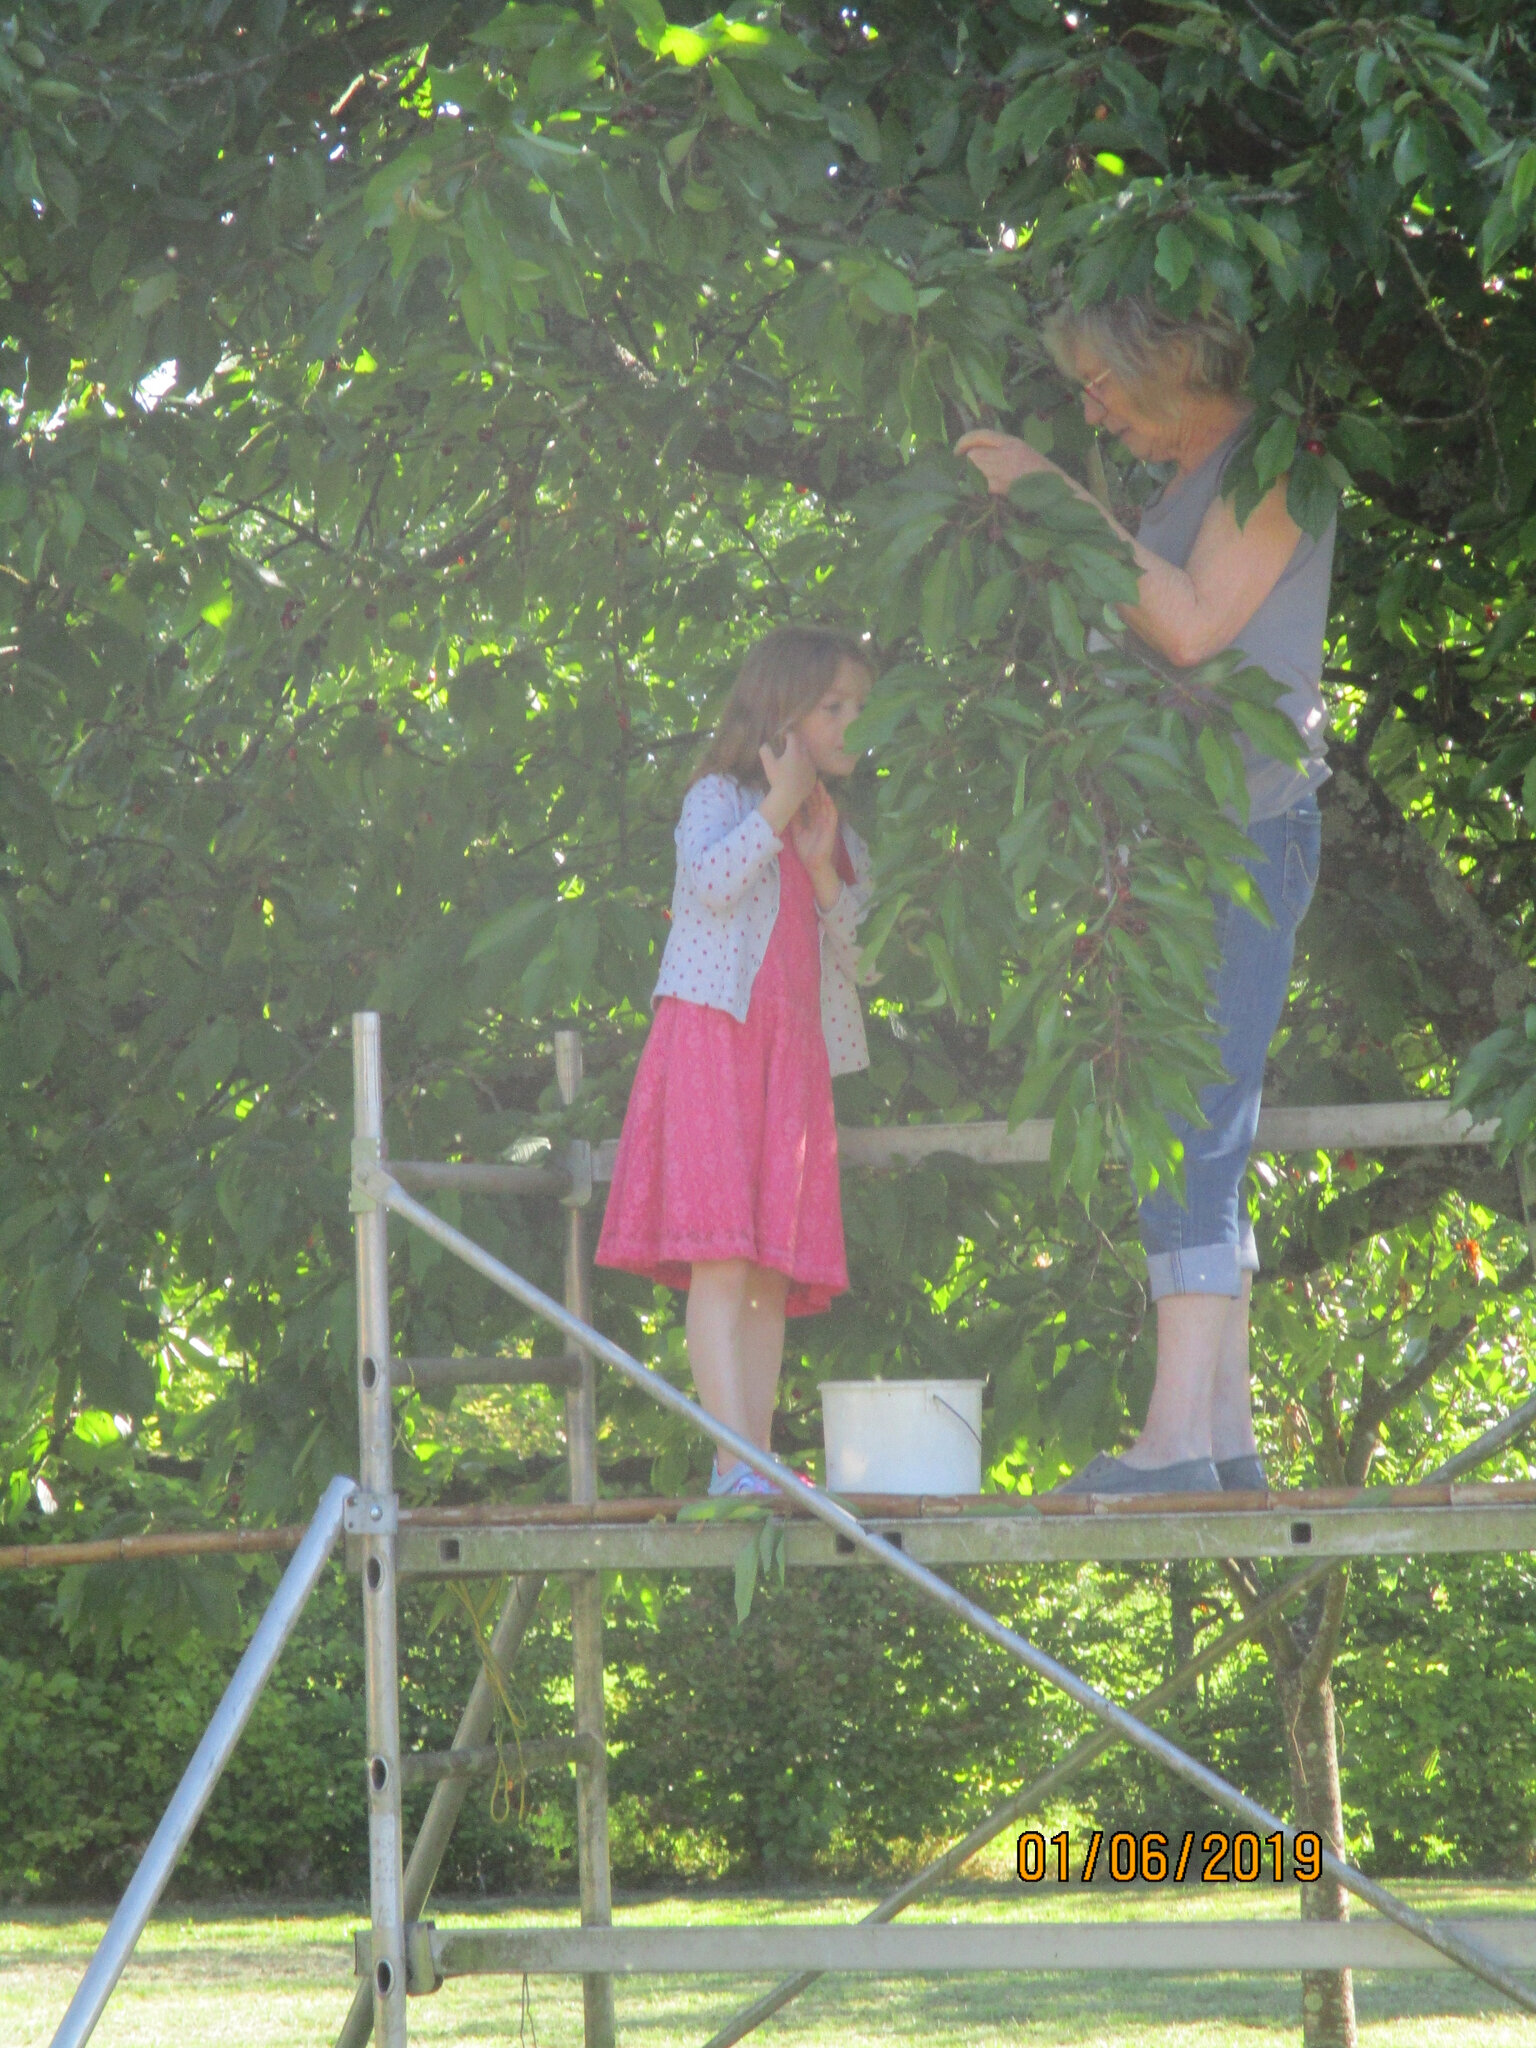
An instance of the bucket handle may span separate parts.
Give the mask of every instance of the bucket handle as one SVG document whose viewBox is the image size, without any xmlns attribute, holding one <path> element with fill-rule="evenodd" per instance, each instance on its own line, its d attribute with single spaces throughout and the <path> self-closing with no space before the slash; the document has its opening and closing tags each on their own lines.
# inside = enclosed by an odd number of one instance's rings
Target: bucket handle
<svg viewBox="0 0 1536 2048">
<path fill-rule="evenodd" d="M 980 1436 L 964 1416 L 945 1399 L 936 1393 L 932 1393 L 931 1398 L 954 1417 L 972 1437 L 980 1450 L 982 1441 Z"/>
</svg>

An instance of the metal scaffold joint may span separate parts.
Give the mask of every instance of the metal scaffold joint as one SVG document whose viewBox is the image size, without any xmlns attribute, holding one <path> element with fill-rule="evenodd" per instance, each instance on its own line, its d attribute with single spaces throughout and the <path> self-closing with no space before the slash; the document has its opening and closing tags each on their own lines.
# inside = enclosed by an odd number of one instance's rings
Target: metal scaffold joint
<svg viewBox="0 0 1536 2048">
<path fill-rule="evenodd" d="M 346 1504 L 344 1527 L 348 1536 L 395 1536 L 399 1530 L 399 1511 L 398 1496 L 394 1494 L 380 1495 L 359 1490 L 351 1495 Z"/>
<path fill-rule="evenodd" d="M 354 1135 L 351 1141 L 351 1185 L 349 1199 L 349 1211 L 355 1215 L 371 1214 L 377 1207 L 377 1199 L 364 1190 L 363 1177 L 370 1169 L 379 1165 L 382 1157 L 381 1141 L 378 1137 Z"/>
</svg>

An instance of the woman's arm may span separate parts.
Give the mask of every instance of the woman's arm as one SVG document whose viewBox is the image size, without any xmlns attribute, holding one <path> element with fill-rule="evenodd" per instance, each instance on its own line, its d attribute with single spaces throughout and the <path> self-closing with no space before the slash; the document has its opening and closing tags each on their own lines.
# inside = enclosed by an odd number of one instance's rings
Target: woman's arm
<svg viewBox="0 0 1536 2048">
<path fill-rule="evenodd" d="M 1219 495 L 1203 518 L 1185 568 L 1179 569 L 1147 549 L 1098 506 L 1108 525 L 1132 550 L 1141 578 L 1137 602 L 1116 606 L 1123 620 L 1176 667 L 1191 667 L 1230 646 L 1277 585 L 1302 534 L 1286 509 L 1286 478 L 1281 478 L 1266 494 L 1240 528 L 1230 499 Z M 1089 492 L 1025 442 L 987 429 L 966 435 L 956 447 L 981 470 L 994 494 L 1003 494 L 1018 477 L 1033 471 L 1052 471 L 1082 500 L 1098 505 Z"/>
</svg>

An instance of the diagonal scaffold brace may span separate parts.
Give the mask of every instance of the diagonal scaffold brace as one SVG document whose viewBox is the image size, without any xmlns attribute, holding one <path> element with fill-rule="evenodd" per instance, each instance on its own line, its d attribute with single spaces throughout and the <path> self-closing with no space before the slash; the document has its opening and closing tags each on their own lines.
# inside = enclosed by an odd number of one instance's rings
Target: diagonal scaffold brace
<svg viewBox="0 0 1536 2048">
<path fill-rule="evenodd" d="M 342 1533 L 347 1502 L 357 1489 L 354 1480 L 340 1475 L 330 1481 L 311 1522 L 198 1745 L 55 2034 L 51 2048 L 84 2048 L 250 1717 L 261 1692 Z"/>
<path fill-rule="evenodd" d="M 1103 1729 L 1077 1742 L 1056 1763 L 993 1810 L 934 1859 L 913 1874 L 861 1918 L 860 1924 L 889 1924 L 918 1899 L 941 1887 L 1006 1828 L 1052 1799 L 1075 1775 L 1109 1751 L 1118 1739 L 1114 1731 Z M 1340 1564 L 1327 1558 L 1290 1575 L 1241 1618 L 1180 1665 L 1162 1683 L 1135 1703 L 1138 1716 L 1168 1705 L 1266 1628 L 1286 1607 L 1323 1582 Z M 1536 1425 L 1536 1396 L 1531 1396 L 1458 1453 L 1424 1476 L 1424 1485 L 1450 1481 L 1478 1468 Z M 785 1979 L 731 2016 L 705 2043 L 703 2048 L 730 2048 L 817 1983 L 824 1972 L 805 1969 Z"/>
<path fill-rule="evenodd" d="M 690 1423 L 772 1483 L 775 1489 L 1087 1710 L 1109 1730 L 1264 1835 L 1278 1834 L 1292 1847 L 1298 1831 L 1295 1824 L 1273 1814 L 957 1590 L 860 1521 L 839 1502 L 714 1418 L 665 1380 L 406 1192 L 380 1160 L 358 1157 L 354 1167 L 354 1195 L 399 1215 L 563 1334 L 576 1349 L 609 1366 L 662 1407 Z M 1327 1849 L 1321 1862 L 1332 1878 L 1367 1905 L 1496 1990 L 1521 2009 L 1536 2014 L 1536 1991 L 1523 1985 L 1501 1958 L 1417 1911 Z"/>
</svg>

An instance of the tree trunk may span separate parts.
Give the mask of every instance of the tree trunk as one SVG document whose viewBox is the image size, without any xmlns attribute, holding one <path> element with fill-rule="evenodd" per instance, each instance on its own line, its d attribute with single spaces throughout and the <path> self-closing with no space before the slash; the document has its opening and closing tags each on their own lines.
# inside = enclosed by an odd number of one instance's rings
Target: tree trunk
<svg viewBox="0 0 1536 2048">
<path fill-rule="evenodd" d="M 1276 1671 L 1285 1724 L 1287 1756 L 1297 1825 L 1317 1832 L 1325 1847 L 1343 1854 L 1342 1812 L 1333 1692 L 1326 1670 L 1316 1679 L 1308 1670 L 1309 1658 L 1296 1672 Z M 1303 2048 L 1358 2048 L 1351 1972 L 1341 1970 L 1304 1972 L 1302 1978 Z M 1348 1893 L 1325 1873 L 1316 1883 L 1301 1886 L 1301 1915 L 1306 1921 L 1340 1921 L 1348 1919 Z"/>
</svg>

